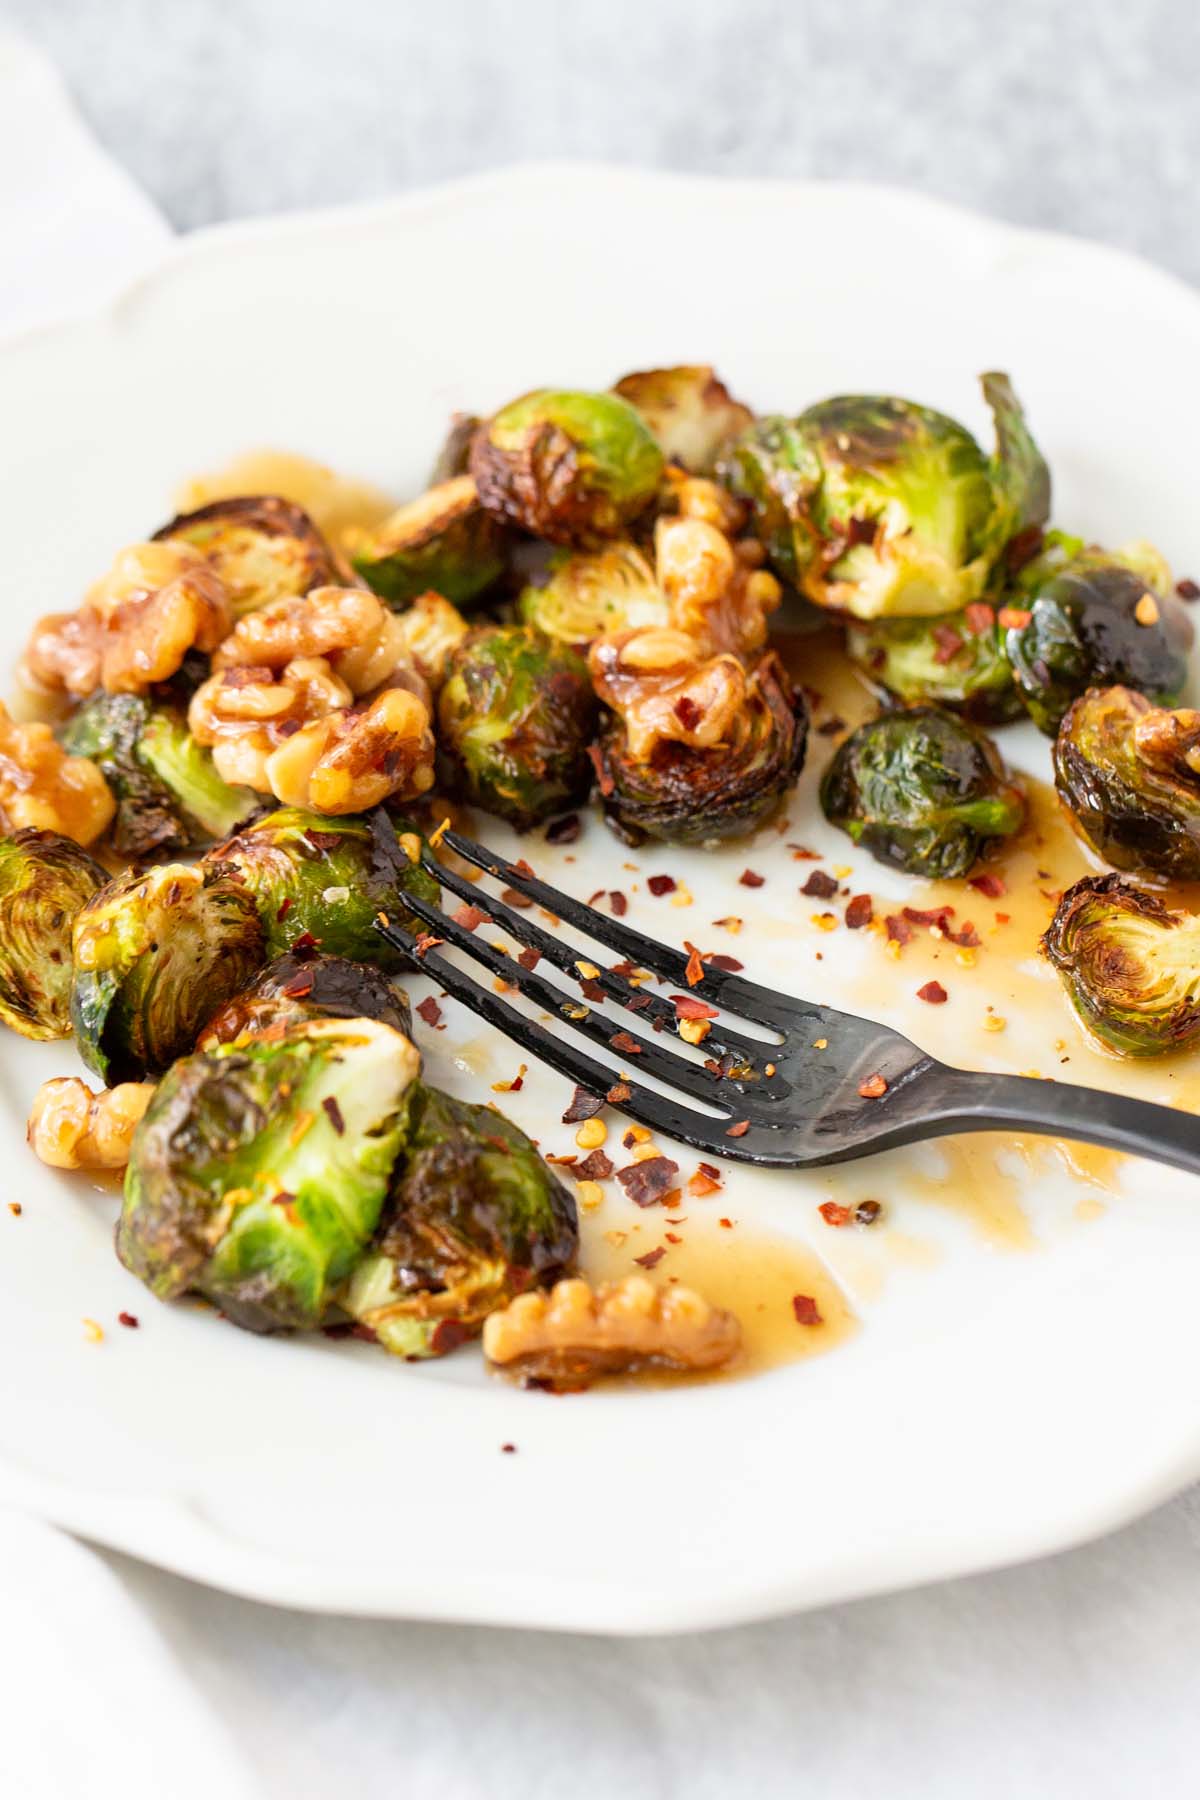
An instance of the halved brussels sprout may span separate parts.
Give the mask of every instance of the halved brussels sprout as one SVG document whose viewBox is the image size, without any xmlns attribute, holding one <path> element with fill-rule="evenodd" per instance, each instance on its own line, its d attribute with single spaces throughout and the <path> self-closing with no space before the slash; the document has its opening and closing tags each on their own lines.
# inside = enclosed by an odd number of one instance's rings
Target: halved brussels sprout
<svg viewBox="0 0 1200 1800">
<path fill-rule="evenodd" d="M 417 1055 L 406 1037 L 376 1020 L 321 1020 L 303 1022 L 271 1037 L 219 1047 L 183 1058 L 164 1077 L 133 1138 L 115 1247 L 120 1261 L 165 1301 L 191 1291 L 207 1296 L 233 1323 L 255 1331 L 313 1327 L 321 1321 L 334 1288 L 350 1274 L 376 1228 L 402 1135 L 405 1096 L 418 1071 Z"/>
<path fill-rule="evenodd" d="M 599 733 L 598 762 L 602 800 L 608 820 L 626 841 L 635 844 L 649 837 L 680 845 L 707 844 L 748 834 L 769 817 L 803 770 L 809 718 L 802 694 L 791 687 L 775 654 L 768 654 L 748 674 L 743 702 L 719 745 L 706 747 L 660 738 L 647 755 L 632 753 L 627 723 L 616 713 L 606 713 Z"/>
<path fill-rule="evenodd" d="M 1200 916 L 1169 911 L 1158 897 L 1134 887 L 1118 875 L 1082 878 L 1066 891 L 1042 940 L 1044 952 L 1059 973 L 1081 1018 L 1102 1043 L 1120 1055 L 1144 1057 L 1180 1050 L 1200 1037 Z"/>
<path fill-rule="evenodd" d="M 28 829 L 0 839 L 0 1021 L 26 1037 L 43 1041 L 71 1036 L 70 1004 L 72 927 L 77 914 L 108 880 L 105 870 L 74 841 L 55 832 Z"/>
<path fill-rule="evenodd" d="M 574 645 L 585 645 L 602 635 L 628 628 L 668 624 L 671 606 L 657 581 L 653 567 L 640 549 L 628 541 L 618 541 L 595 552 L 555 552 L 542 580 L 525 586 L 518 600 L 520 618 L 552 639 Z"/>
<path fill-rule="evenodd" d="M 195 1048 L 205 1050 L 246 1036 L 257 1037 L 304 1021 L 319 1018 L 366 1018 L 387 1024 L 405 1036 L 411 1036 L 411 1012 L 406 994 L 381 970 L 374 965 L 337 956 L 323 956 L 306 952 L 281 955 L 269 964 L 248 987 L 219 1008 L 201 1033 Z"/>
<path fill-rule="evenodd" d="M 1070 703 L 1089 688 L 1123 684 L 1165 704 L 1178 700 L 1186 683 L 1193 628 L 1183 605 L 1171 595 L 1170 571 L 1153 547 L 1140 544 L 1110 553 L 1053 532 L 1044 551 L 1020 573 L 1010 611 L 1019 610 L 1007 633 L 1007 651 L 1024 705 L 1042 732 L 1054 737 Z"/>
<path fill-rule="evenodd" d="M 955 610 L 981 597 L 996 559 L 1013 537 L 1045 522 L 1049 503 L 1049 477 L 1006 376 L 993 374 L 982 377 L 983 392 L 996 420 L 998 449 L 990 460 L 963 426 L 940 412 L 890 396 L 842 396 L 819 403 L 795 418 L 764 417 L 721 456 L 720 471 L 727 485 L 754 508 L 755 528 L 778 572 L 818 604 L 862 618 L 932 615 Z"/>
<path fill-rule="evenodd" d="M 188 544 L 199 550 L 223 581 L 235 616 L 242 616 L 274 600 L 307 593 L 313 587 L 337 583 L 340 579 L 336 558 L 304 509 L 282 498 L 268 495 L 218 500 L 168 521 L 155 535 L 155 539 Z"/>
<path fill-rule="evenodd" d="M 926 618 L 901 618 L 851 623 L 847 635 L 848 654 L 878 686 L 906 704 L 936 703 L 980 724 L 999 724 L 1021 716 L 1022 706 L 994 607 L 980 600 L 955 613 Z"/>
<path fill-rule="evenodd" d="M 226 836 L 261 805 L 260 797 L 248 789 L 231 787 L 217 773 L 210 754 L 190 733 L 185 717 L 172 706 L 154 703 L 144 695 L 96 693 L 64 726 L 60 740 L 70 753 L 89 757 L 102 771 L 118 807 L 108 837 L 118 855 L 140 859 Z"/>
<path fill-rule="evenodd" d="M 199 1028 L 214 1009 L 245 986 L 264 959 L 263 934 L 251 895 L 230 874 L 213 865 L 164 864 L 142 875 L 126 874 L 108 883 L 81 910 L 74 923 L 71 1016 L 83 1061 L 110 1086 L 160 1073 L 194 1044 Z"/>
<path fill-rule="evenodd" d="M 482 504 L 496 516 L 551 542 L 587 548 L 622 534 L 626 526 L 644 512 L 656 496 L 664 469 L 664 458 L 649 427 L 635 408 L 615 394 L 539 389 L 508 404 L 477 432 L 472 445 L 470 465 Z"/>
<path fill-rule="evenodd" d="M 481 504 L 471 476 L 462 475 L 439 484 L 392 514 L 373 532 L 352 534 L 348 541 L 352 564 L 370 587 L 395 611 L 404 611 L 418 596 L 431 590 L 460 607 L 469 603 L 497 581 L 504 569 L 503 530 Z"/>
<path fill-rule="evenodd" d="M 753 427 L 754 415 L 749 408 L 734 400 L 711 366 L 681 366 L 629 374 L 616 383 L 612 391 L 634 406 L 650 428 L 667 460 L 701 476 L 712 472 L 719 452 L 728 442 Z"/>
<path fill-rule="evenodd" d="M 420 1083 L 409 1094 L 403 1146 L 394 1172 L 392 1189 L 374 1242 L 338 1299 L 346 1311 L 373 1330 L 384 1348 L 409 1358 L 439 1356 L 480 1331 L 487 1315 L 527 1288 L 550 1285 L 573 1268 L 579 1246 L 575 1203 L 521 1130 L 490 1107 L 463 1102 Z"/>
<path fill-rule="evenodd" d="M 484 421 L 476 415 L 456 412 L 451 417 L 448 429 L 429 476 L 429 485 L 433 488 L 468 473 L 471 443 L 476 432 Z"/>
<path fill-rule="evenodd" d="M 1182 880 L 1200 879 L 1200 712 L 1162 709 L 1127 687 L 1092 689 L 1070 705 L 1053 748 L 1056 785 L 1079 830 L 1109 864 L 1124 870 L 1143 870 Z"/>
<path fill-rule="evenodd" d="M 403 926 L 420 929 L 403 905 L 408 890 L 436 904 L 440 887 L 399 843 L 396 825 L 380 807 L 365 815 L 327 816 L 294 808 L 283 808 L 265 816 L 207 854 L 204 862 L 239 884 L 259 910 L 268 958 L 279 956 L 297 945 L 395 970 L 407 964 L 374 930 L 374 921 L 381 911 Z M 418 842 L 417 834 L 400 819 L 399 828 Z"/>
<path fill-rule="evenodd" d="M 883 862 L 914 875 L 944 879 L 967 874 L 988 841 L 1010 836 L 1020 828 L 1026 812 L 1022 790 L 1010 780 L 996 746 L 982 730 L 947 712 L 929 706 L 891 711 L 859 727 L 840 746 L 822 779 L 820 799 L 826 817 Z"/>
<path fill-rule="evenodd" d="M 588 750 L 598 710 L 585 662 L 573 649 L 522 626 L 481 626 L 470 633 L 451 653 L 447 680 L 440 696 L 438 742 L 450 791 L 525 830 L 586 798 L 593 774 Z"/>
</svg>

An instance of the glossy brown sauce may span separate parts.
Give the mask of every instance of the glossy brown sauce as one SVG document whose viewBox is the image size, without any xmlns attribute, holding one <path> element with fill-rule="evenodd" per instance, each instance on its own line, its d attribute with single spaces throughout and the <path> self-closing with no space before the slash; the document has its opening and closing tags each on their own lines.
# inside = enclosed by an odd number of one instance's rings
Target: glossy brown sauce
<svg viewBox="0 0 1200 1800">
<path fill-rule="evenodd" d="M 397 503 L 373 485 L 340 475 L 324 465 L 296 453 L 265 449 L 240 454 L 216 470 L 189 478 L 177 491 L 173 499 L 178 512 L 187 512 L 218 500 L 253 494 L 275 494 L 304 508 L 325 537 L 339 547 L 347 530 L 374 528 L 394 509 Z"/>
</svg>

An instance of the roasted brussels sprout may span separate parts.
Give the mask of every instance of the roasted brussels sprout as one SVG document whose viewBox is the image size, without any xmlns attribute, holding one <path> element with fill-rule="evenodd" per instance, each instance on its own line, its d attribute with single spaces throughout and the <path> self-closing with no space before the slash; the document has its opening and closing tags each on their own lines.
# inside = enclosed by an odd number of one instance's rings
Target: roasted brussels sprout
<svg viewBox="0 0 1200 1800">
<path fill-rule="evenodd" d="M 851 623 L 847 635 L 847 652 L 875 684 L 906 704 L 936 703 L 980 724 L 1001 724 L 1020 716 L 1023 711 L 994 607 L 979 600 L 956 613 L 926 618 L 900 618 Z"/>
<path fill-rule="evenodd" d="M 338 582 L 337 560 L 306 512 L 299 506 L 277 496 L 250 496 L 219 500 L 172 519 L 155 534 L 155 540 L 187 544 L 199 550 L 221 579 L 235 616 L 240 616 L 274 600 L 307 593 L 311 588 Z"/>
<path fill-rule="evenodd" d="M 823 778 L 820 797 L 825 816 L 880 861 L 918 876 L 947 879 L 967 874 L 988 840 L 1010 836 L 1022 825 L 1025 810 L 1022 792 L 1009 778 L 995 745 L 982 730 L 938 708 L 926 706 L 889 712 L 857 728 L 838 749 Z"/>
<path fill-rule="evenodd" d="M 395 824 L 380 807 L 367 814 L 329 817 L 295 808 L 283 808 L 267 815 L 208 853 L 205 862 L 235 882 L 258 906 L 268 957 L 277 957 L 297 945 L 395 970 L 405 964 L 373 928 L 381 910 L 403 926 L 413 926 L 413 917 L 403 909 L 407 890 L 436 903 L 439 886 L 399 843 Z M 400 831 L 410 830 L 399 820 Z"/>
<path fill-rule="evenodd" d="M 1172 596 L 1169 570 L 1157 552 L 1145 544 L 1110 553 L 1054 533 L 1043 553 L 1021 571 L 1008 616 L 1007 649 L 1022 702 L 1042 732 L 1054 737 L 1070 703 L 1089 688 L 1123 684 L 1164 704 L 1180 697 L 1186 681 L 1193 628 L 1183 605 Z"/>
<path fill-rule="evenodd" d="M 623 709 L 605 716 L 597 742 L 600 791 L 608 820 L 627 842 L 638 843 L 648 837 L 679 844 L 707 844 L 747 834 L 764 821 L 798 777 L 805 759 L 808 719 L 802 694 L 792 689 L 774 653 L 763 657 L 749 673 L 730 655 L 688 664 L 677 677 L 672 670 L 628 678 L 636 693 L 622 692 L 623 677 L 611 660 L 621 654 L 620 640 L 605 640 L 592 654 L 602 697 Z M 705 726 L 721 720 L 715 741 Z M 668 637 L 666 633 L 645 633 L 644 637 Z M 662 735 L 667 725 L 675 735 Z"/>
<path fill-rule="evenodd" d="M 220 1004 L 244 987 L 264 960 L 263 933 L 251 894 L 226 870 L 212 864 L 166 864 L 139 876 L 128 873 L 108 883 L 81 910 L 74 923 L 71 1016 L 83 1061 L 110 1086 L 162 1072 L 193 1045 L 202 1024 Z"/>
<path fill-rule="evenodd" d="M 338 1301 L 355 1318 L 370 1327 L 386 1350 L 408 1357 L 439 1356 L 480 1331 L 487 1314 L 527 1288 L 550 1285 L 573 1267 L 578 1247 L 576 1205 L 522 1131 L 490 1107 L 462 1102 L 420 1083 L 409 1093 L 403 1143 L 385 1211 L 371 1249 L 353 1273 Z"/>
<path fill-rule="evenodd" d="M 593 774 L 588 749 L 598 712 L 584 660 L 572 649 L 524 626 L 481 626 L 470 633 L 452 652 L 447 680 L 440 696 L 438 743 L 449 791 L 525 830 L 585 799 Z"/>
<path fill-rule="evenodd" d="M 456 412 L 452 416 L 444 439 L 429 476 L 430 487 L 435 488 L 469 472 L 470 447 L 475 433 L 484 421 L 476 415 Z"/>
<path fill-rule="evenodd" d="M 1054 748 L 1055 783 L 1079 830 L 1109 864 L 1124 870 L 1143 870 L 1178 879 L 1200 880 L 1200 711 L 1160 709 L 1128 687 L 1091 690 L 1073 703 L 1062 722 Z"/>
<path fill-rule="evenodd" d="M 51 831 L 28 829 L 0 839 L 0 1021 L 25 1036 L 46 1041 L 70 1036 L 71 943 L 73 923 L 78 913 L 107 881 L 106 871 L 72 840 Z"/>
<path fill-rule="evenodd" d="M 261 972 L 251 985 L 220 1007 L 199 1036 L 196 1048 L 204 1051 L 245 1036 L 256 1037 L 307 1020 L 319 1018 L 366 1018 L 387 1024 L 404 1035 L 411 1036 L 411 1013 L 406 995 L 382 970 L 368 963 L 306 952 L 280 955 Z"/>
<path fill-rule="evenodd" d="M 231 787 L 218 775 L 209 752 L 190 733 L 185 717 L 171 706 L 156 704 L 145 696 L 128 693 L 108 694 L 100 691 L 66 723 L 60 737 L 68 752 L 88 757 L 101 769 L 116 802 L 116 813 L 108 835 L 116 854 L 139 859 L 225 836 L 259 807 L 261 799 L 249 789 Z"/>
<path fill-rule="evenodd" d="M 1200 916 L 1169 911 L 1159 898 L 1135 887 L 1117 875 L 1083 878 L 1066 891 L 1042 940 L 1044 952 L 1059 973 L 1082 1020 L 1106 1047 L 1123 1056 L 1151 1056 L 1182 1048 L 1200 1038 Z"/>
<path fill-rule="evenodd" d="M 483 505 L 494 515 L 551 542 L 589 548 L 621 534 L 654 500 L 664 469 L 663 456 L 649 427 L 635 408 L 615 394 L 540 389 L 508 404 L 476 433 L 469 463 Z"/>
<path fill-rule="evenodd" d="M 734 400 L 710 366 L 681 366 L 629 374 L 616 383 L 612 391 L 635 407 L 650 428 L 667 460 L 697 475 L 711 474 L 722 446 L 751 428 L 755 418 L 749 408 Z"/>
<path fill-rule="evenodd" d="M 336 1286 L 348 1277 L 377 1226 L 402 1133 L 405 1095 L 417 1074 L 417 1054 L 405 1036 L 377 1021 L 324 1019 L 299 1024 L 268 1038 L 230 1044 L 183 1058 L 165 1076 L 133 1138 L 116 1243 L 119 1260 L 164 1300 L 192 1291 L 205 1295 L 234 1323 L 255 1331 L 317 1326 Z"/>
<path fill-rule="evenodd" d="M 431 590 L 459 606 L 468 604 L 495 583 L 504 570 L 503 530 L 481 504 L 472 477 L 463 475 L 439 484 L 392 514 L 374 532 L 352 535 L 349 544 L 352 565 L 374 591 L 395 611 L 403 611 L 419 596 Z"/>
<path fill-rule="evenodd" d="M 982 377 L 983 392 L 996 420 L 998 449 L 990 460 L 963 426 L 940 412 L 889 396 L 844 396 L 821 402 L 795 418 L 764 417 L 722 455 L 719 469 L 728 486 L 753 506 L 757 533 L 777 571 L 818 604 L 864 619 L 953 612 L 981 596 L 998 556 L 1013 537 L 1045 522 L 1049 504 L 1049 477 L 1006 376 L 992 374 Z"/>
<path fill-rule="evenodd" d="M 603 634 L 629 628 L 668 623 L 669 603 L 645 554 L 631 542 L 618 541 L 596 552 L 555 552 L 542 580 L 526 586 L 519 597 L 518 608 L 522 620 L 556 641 L 584 646 Z"/>
</svg>

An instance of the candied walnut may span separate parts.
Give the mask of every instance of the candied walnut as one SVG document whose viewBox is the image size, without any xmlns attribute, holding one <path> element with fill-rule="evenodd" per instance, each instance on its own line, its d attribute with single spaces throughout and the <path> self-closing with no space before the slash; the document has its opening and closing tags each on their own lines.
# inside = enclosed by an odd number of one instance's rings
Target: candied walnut
<svg viewBox="0 0 1200 1800">
<path fill-rule="evenodd" d="M 118 1169 L 126 1166 L 134 1133 L 154 1092 L 153 1083 L 127 1083 L 94 1094 L 79 1077 L 49 1079 L 40 1086 L 30 1111 L 27 1134 L 30 1145 L 43 1163 L 62 1169 Z"/>
<path fill-rule="evenodd" d="M 266 764 L 275 751 L 308 725 L 352 704 L 353 692 L 322 658 L 301 658 L 278 671 L 241 665 L 215 673 L 196 691 L 189 706 L 188 723 L 198 743 L 212 748 L 214 765 L 225 781 L 264 793 L 274 792 Z"/>
<path fill-rule="evenodd" d="M 632 1275 L 619 1282 L 592 1288 L 580 1278 L 559 1281 L 552 1290 L 523 1293 L 484 1322 L 483 1345 L 487 1359 L 505 1372 L 569 1387 L 579 1387 L 601 1376 L 651 1366 L 688 1370 L 714 1369 L 727 1363 L 741 1347 L 741 1329 L 737 1318 L 684 1286 L 658 1287 L 644 1276 Z"/>
<path fill-rule="evenodd" d="M 83 845 L 89 845 L 103 833 L 116 811 L 113 798 L 101 771 L 88 758 L 67 755 L 57 743 L 50 727 L 43 722 L 15 723 L 0 702 L 0 825 L 9 832 L 27 828 L 56 831 Z"/>
<path fill-rule="evenodd" d="M 434 741 L 428 709 L 417 696 L 402 688 L 387 688 L 364 709 L 334 711 L 286 739 L 267 759 L 266 773 L 271 789 L 283 804 L 306 807 L 330 814 L 364 811 L 392 796 L 405 800 L 426 793 L 434 782 Z"/>
<path fill-rule="evenodd" d="M 300 658 L 322 657 L 332 661 L 354 692 L 365 691 L 337 661 L 337 653 L 369 651 L 376 643 L 384 627 L 387 609 L 366 589 L 322 586 L 302 597 L 291 596 L 273 601 L 241 618 L 213 655 L 213 670 L 242 665 L 279 669 Z"/>
<path fill-rule="evenodd" d="M 647 760 L 660 740 L 674 741 L 698 748 L 712 748 L 726 739 L 747 699 L 747 675 L 738 657 L 727 653 L 705 658 L 698 654 L 695 639 L 675 629 L 653 627 L 613 634 L 594 642 L 589 653 L 589 665 L 597 697 L 620 715 L 626 728 L 629 753 L 634 760 Z"/>
<path fill-rule="evenodd" d="M 749 568 L 725 534 L 714 525 L 698 517 L 660 517 L 655 530 L 656 574 L 670 606 L 670 625 L 694 638 L 699 651 L 750 654 L 762 648 L 767 638 L 767 616 L 779 606 L 783 593 L 776 578 L 764 570 Z"/>
<path fill-rule="evenodd" d="M 749 513 L 748 505 L 709 478 L 687 474 L 678 464 L 668 466 L 666 477 L 667 490 L 681 517 L 704 521 L 730 537 L 745 529 Z"/>
<path fill-rule="evenodd" d="M 100 613 L 87 605 L 72 613 L 55 613 L 43 616 L 33 628 L 24 656 L 18 666 L 18 681 L 25 690 L 46 695 L 62 694 L 78 697 L 87 696 L 100 685 L 104 627 Z"/>
</svg>

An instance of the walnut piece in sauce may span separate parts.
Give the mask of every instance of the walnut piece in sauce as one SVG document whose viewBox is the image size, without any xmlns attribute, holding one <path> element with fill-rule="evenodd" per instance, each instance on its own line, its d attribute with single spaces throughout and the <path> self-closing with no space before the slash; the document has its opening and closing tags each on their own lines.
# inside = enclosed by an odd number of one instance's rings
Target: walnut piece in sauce
<svg viewBox="0 0 1200 1800">
<path fill-rule="evenodd" d="M 334 814 L 364 811 L 393 796 L 405 799 L 418 798 L 433 787 L 435 746 L 428 708 L 420 698 L 402 687 L 387 688 L 363 709 L 343 709 L 331 713 L 289 737 L 267 758 L 266 773 L 272 791 L 283 804 Z"/>
<path fill-rule="evenodd" d="M 104 777 L 94 763 L 84 757 L 67 755 L 56 741 L 50 726 L 42 722 L 20 723 L 13 721 L 0 701 L 0 827 L 9 832 L 27 828 L 56 831 L 87 847 L 104 832 L 115 812 L 115 803 Z"/>
<path fill-rule="evenodd" d="M 672 741 L 707 750 L 727 739 L 746 700 L 747 672 L 738 657 L 730 653 L 702 657 L 692 637 L 667 626 L 620 632 L 596 640 L 589 653 L 589 668 L 597 697 L 619 715 L 625 725 L 630 757 L 647 761 L 660 741 Z"/>
<path fill-rule="evenodd" d="M 65 1077 L 44 1081 L 34 1098 L 28 1121 L 27 1138 L 37 1157 L 49 1166 L 64 1169 L 120 1169 L 127 1164 L 133 1136 L 155 1090 L 153 1083 L 126 1083 L 94 1094 L 79 1077 Z"/>
<path fill-rule="evenodd" d="M 211 748 L 216 769 L 225 781 L 269 794 L 274 791 L 266 765 L 274 752 L 304 727 L 352 704 L 354 695 L 323 657 L 298 658 L 279 669 L 241 665 L 221 669 L 202 684 L 193 696 L 188 711 L 189 728 L 198 743 Z"/>
<path fill-rule="evenodd" d="M 767 640 L 767 618 L 781 604 L 782 590 L 775 577 L 758 566 L 762 548 L 755 542 L 736 543 L 706 518 L 663 516 L 655 527 L 656 576 L 670 606 L 670 624 L 694 639 L 698 653 L 730 652 L 749 656 L 761 649 Z"/>
<path fill-rule="evenodd" d="M 658 1287 L 643 1275 L 631 1275 L 615 1284 L 602 1284 L 594 1290 L 581 1277 L 560 1281 L 549 1291 L 525 1292 L 485 1321 L 482 1346 L 489 1363 L 508 1374 L 567 1387 L 581 1387 L 600 1377 L 651 1366 L 687 1371 L 713 1370 L 727 1364 L 741 1347 L 741 1329 L 737 1318 L 684 1286 Z"/>
</svg>

